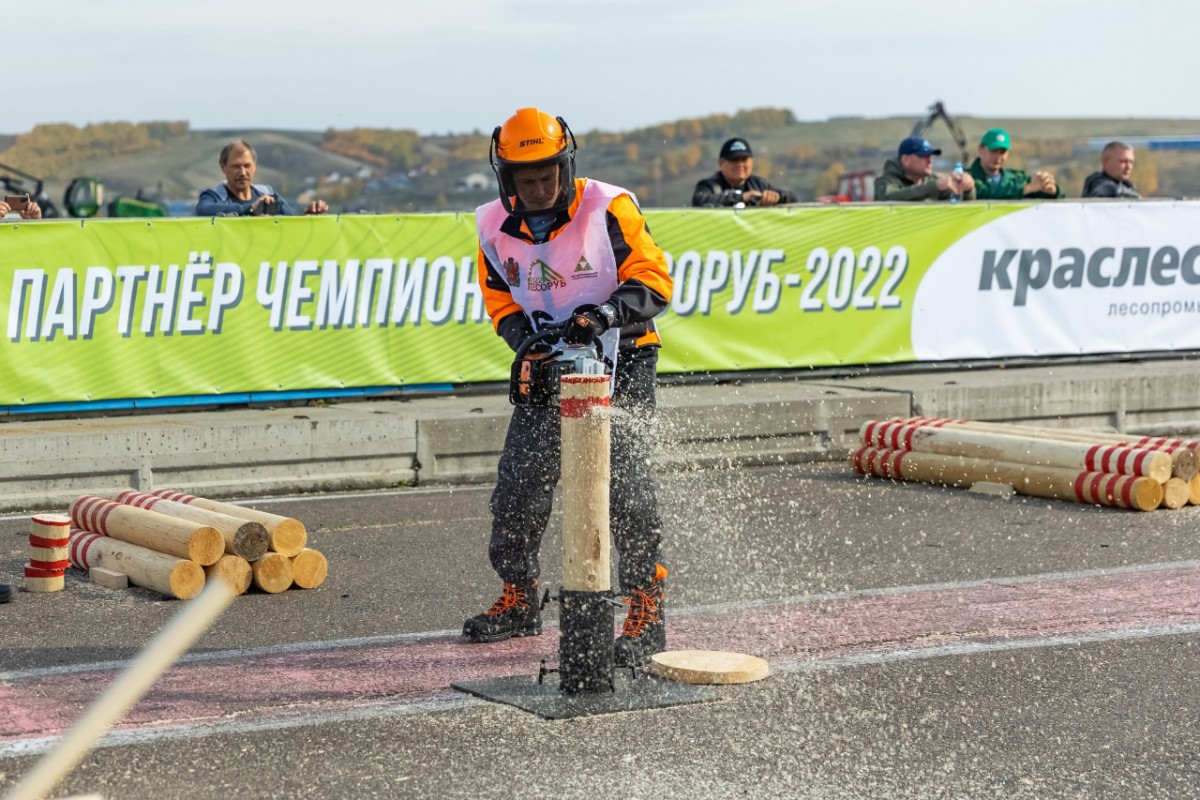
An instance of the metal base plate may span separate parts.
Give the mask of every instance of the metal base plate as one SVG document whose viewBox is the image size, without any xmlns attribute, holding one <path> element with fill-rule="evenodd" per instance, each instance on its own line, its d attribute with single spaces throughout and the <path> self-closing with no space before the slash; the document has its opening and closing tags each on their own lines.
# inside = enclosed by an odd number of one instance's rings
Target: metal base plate
<svg viewBox="0 0 1200 800">
<path fill-rule="evenodd" d="M 628 670 L 618 670 L 614 676 L 614 690 L 569 696 L 559 691 L 558 676 L 550 673 L 539 685 L 536 675 L 520 675 L 453 683 L 451 688 L 488 700 L 513 706 L 547 719 L 567 719 L 576 717 L 715 701 L 721 696 L 711 688 L 664 680 L 639 672 L 634 678 Z"/>
</svg>

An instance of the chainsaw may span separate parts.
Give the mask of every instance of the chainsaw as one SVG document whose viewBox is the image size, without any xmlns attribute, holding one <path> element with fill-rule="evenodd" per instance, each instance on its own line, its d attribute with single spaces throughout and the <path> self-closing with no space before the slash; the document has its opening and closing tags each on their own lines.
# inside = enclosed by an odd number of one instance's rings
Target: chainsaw
<svg viewBox="0 0 1200 800">
<path fill-rule="evenodd" d="M 510 376 L 509 399 L 514 406 L 546 406 L 558 404 L 561 376 L 574 374 L 597 375 L 612 375 L 612 366 L 609 360 L 602 357 L 595 344 L 569 345 L 561 342 L 562 326 L 554 326 L 542 330 L 525 339 L 517 349 Z"/>
</svg>

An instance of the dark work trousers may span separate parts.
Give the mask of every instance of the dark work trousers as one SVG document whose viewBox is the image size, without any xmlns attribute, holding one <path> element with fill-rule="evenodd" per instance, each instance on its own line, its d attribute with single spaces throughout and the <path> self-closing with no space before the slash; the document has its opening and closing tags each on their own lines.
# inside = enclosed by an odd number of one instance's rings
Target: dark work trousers
<svg viewBox="0 0 1200 800">
<path fill-rule="evenodd" d="M 657 490 L 648 466 L 654 443 L 655 388 L 657 348 L 643 348 L 619 355 L 612 401 L 614 411 L 611 428 L 610 533 L 619 555 L 619 580 L 622 591 L 650 587 L 661 553 L 661 523 L 657 507 Z M 524 583 L 540 576 L 538 552 L 551 511 L 554 489 L 560 477 L 561 434 L 559 408 L 554 405 L 545 407 L 515 407 L 499 463 L 497 484 L 490 501 L 493 523 L 489 554 L 492 565 L 505 583 Z"/>
</svg>

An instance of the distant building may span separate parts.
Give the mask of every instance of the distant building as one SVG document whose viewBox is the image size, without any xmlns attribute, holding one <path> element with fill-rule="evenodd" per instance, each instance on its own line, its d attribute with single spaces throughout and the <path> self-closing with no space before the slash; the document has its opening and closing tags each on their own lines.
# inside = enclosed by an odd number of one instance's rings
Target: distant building
<svg viewBox="0 0 1200 800">
<path fill-rule="evenodd" d="M 465 191 L 484 191 L 490 188 L 493 181 L 492 177 L 480 172 L 475 172 L 467 175 L 460 180 L 458 187 Z"/>
</svg>

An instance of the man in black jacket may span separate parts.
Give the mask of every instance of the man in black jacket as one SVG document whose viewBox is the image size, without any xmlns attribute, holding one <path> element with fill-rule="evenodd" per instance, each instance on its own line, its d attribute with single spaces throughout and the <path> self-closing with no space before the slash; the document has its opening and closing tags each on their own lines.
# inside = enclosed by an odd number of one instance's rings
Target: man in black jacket
<svg viewBox="0 0 1200 800">
<path fill-rule="evenodd" d="M 719 156 L 719 170 L 716 174 L 697 183 L 692 200 L 692 206 L 699 207 L 731 206 L 735 207 L 756 206 L 771 206 L 783 203 L 793 203 L 798 200 L 793 192 L 775 187 L 762 178 L 753 174 L 753 154 L 747 141 L 739 137 L 728 139 L 722 146 Z"/>
<path fill-rule="evenodd" d="M 1124 142 L 1114 141 L 1108 143 L 1101 152 L 1102 170 L 1088 176 L 1085 181 L 1082 196 L 1086 198 L 1105 198 L 1140 199 L 1140 194 L 1130 180 L 1134 164 L 1134 152 L 1132 147 Z"/>
</svg>

